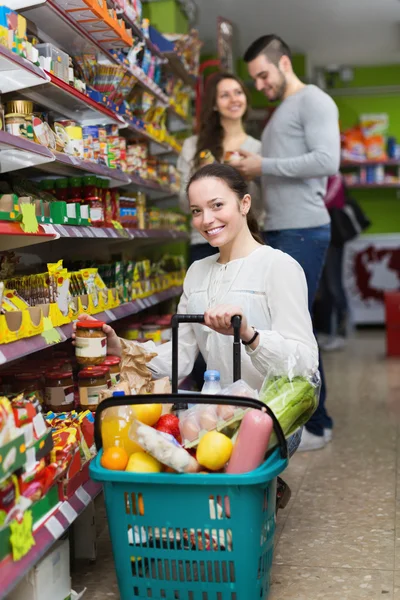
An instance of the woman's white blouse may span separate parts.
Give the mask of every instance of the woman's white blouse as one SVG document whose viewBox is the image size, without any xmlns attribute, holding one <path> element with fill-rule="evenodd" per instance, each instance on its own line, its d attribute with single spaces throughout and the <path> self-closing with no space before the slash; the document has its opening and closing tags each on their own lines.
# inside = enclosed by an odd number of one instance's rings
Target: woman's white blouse
<svg viewBox="0 0 400 600">
<path fill-rule="evenodd" d="M 254 389 L 259 390 L 266 375 L 306 375 L 314 373 L 318 367 L 318 350 L 308 309 L 307 286 L 303 270 L 298 263 L 287 254 L 263 245 L 245 258 L 234 260 L 226 264 L 218 264 L 219 254 L 194 262 L 187 272 L 177 313 L 202 314 L 209 308 L 223 304 L 241 307 L 250 325 L 255 327 L 260 333 L 259 346 L 254 350 L 242 346 L 242 378 Z M 201 352 L 209 369 L 217 369 L 221 375 L 221 385 L 226 388 L 233 380 L 233 337 L 219 334 L 201 324 L 184 324 L 179 326 L 179 380 L 191 373 L 197 354 Z M 155 347 L 152 341 L 144 345 L 159 354 L 148 364 L 156 378 L 171 375 L 172 345 L 168 343 Z"/>
</svg>

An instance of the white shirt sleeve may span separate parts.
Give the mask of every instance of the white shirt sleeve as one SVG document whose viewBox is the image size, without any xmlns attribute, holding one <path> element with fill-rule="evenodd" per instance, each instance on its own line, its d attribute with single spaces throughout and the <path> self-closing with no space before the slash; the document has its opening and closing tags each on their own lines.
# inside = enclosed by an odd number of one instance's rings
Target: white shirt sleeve
<svg viewBox="0 0 400 600">
<path fill-rule="evenodd" d="M 178 381 L 180 381 L 189 375 L 192 371 L 194 364 L 199 352 L 197 341 L 191 324 L 180 324 L 179 329 Z M 158 354 L 148 365 L 155 379 L 159 379 L 163 377 L 171 377 L 172 369 L 172 342 L 167 342 L 157 346 L 151 340 L 142 345 L 147 349 Z M 187 290 L 187 276 L 186 274 L 183 293 L 180 300 L 177 311 L 180 314 L 186 314 L 188 297 Z"/>
<path fill-rule="evenodd" d="M 245 348 L 254 366 L 263 376 L 271 375 L 287 375 L 291 378 L 298 375 L 305 376 L 313 374 L 318 368 L 318 348 L 313 332 L 311 319 L 308 308 L 308 296 L 306 279 L 303 270 L 299 264 L 287 254 L 280 253 L 277 257 L 273 260 L 266 276 L 267 299 L 271 320 L 271 330 L 260 331 L 260 337 L 259 344 L 255 350 Z"/>
</svg>

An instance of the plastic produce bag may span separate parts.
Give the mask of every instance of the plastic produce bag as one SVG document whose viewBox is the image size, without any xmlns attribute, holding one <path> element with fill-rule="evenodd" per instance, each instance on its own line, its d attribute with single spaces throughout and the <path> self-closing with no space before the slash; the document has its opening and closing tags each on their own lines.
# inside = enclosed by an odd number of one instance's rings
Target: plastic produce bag
<svg viewBox="0 0 400 600">
<path fill-rule="evenodd" d="M 195 405 L 180 414 L 180 430 L 183 442 L 184 448 L 192 448 L 197 446 L 201 439 L 207 432 L 215 430 L 224 432 L 228 437 L 232 437 L 237 430 L 244 415 L 250 409 L 245 409 L 241 407 L 232 405 Z M 258 399 L 258 391 L 250 388 L 244 380 L 238 380 L 223 390 L 220 395 L 244 397 Z"/>
<path fill-rule="evenodd" d="M 318 370 L 312 377 L 304 377 L 298 376 L 291 378 L 287 376 L 267 376 L 260 391 L 260 400 L 263 402 L 273 411 L 279 422 L 286 438 L 290 436 L 307 422 L 318 407 L 320 388 L 320 376 Z M 277 444 L 277 439 L 275 433 L 273 433 L 270 440 L 269 449 Z"/>
<path fill-rule="evenodd" d="M 191 456 L 177 441 L 173 436 L 159 431 L 142 423 L 134 418 L 129 433 L 130 439 L 137 444 L 150 455 L 161 463 L 173 469 L 179 473 L 195 473 L 201 469 L 196 459 Z"/>
<path fill-rule="evenodd" d="M 259 400 L 259 395 L 257 390 L 253 390 L 243 379 L 239 379 L 241 380 L 236 381 L 222 390 L 221 395 L 227 395 L 232 396 L 245 397 L 254 399 Z"/>
</svg>

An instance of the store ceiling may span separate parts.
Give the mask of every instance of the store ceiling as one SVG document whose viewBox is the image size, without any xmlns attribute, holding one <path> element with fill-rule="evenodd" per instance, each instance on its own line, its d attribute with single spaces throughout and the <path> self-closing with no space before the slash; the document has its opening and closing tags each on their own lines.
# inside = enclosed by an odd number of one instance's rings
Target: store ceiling
<svg viewBox="0 0 400 600">
<path fill-rule="evenodd" d="M 294 50 L 306 53 L 312 66 L 326 66 L 332 64 L 371 64 L 400 62 L 400 0 L 196 0 L 198 7 L 198 25 L 207 50 L 216 50 L 216 24 L 218 15 L 231 20 L 235 26 L 235 57 L 242 55 L 247 46 L 258 36 L 269 33 L 275 33 L 283 37 Z"/>
</svg>

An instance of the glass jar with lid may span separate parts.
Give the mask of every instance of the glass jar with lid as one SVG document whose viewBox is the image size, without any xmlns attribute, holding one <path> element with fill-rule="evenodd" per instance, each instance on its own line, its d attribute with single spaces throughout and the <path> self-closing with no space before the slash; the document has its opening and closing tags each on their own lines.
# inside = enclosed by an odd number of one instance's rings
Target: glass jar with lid
<svg viewBox="0 0 400 600">
<path fill-rule="evenodd" d="M 73 410 L 75 406 L 74 395 L 74 384 L 72 371 L 50 370 L 46 372 L 45 385 L 45 400 L 47 408 L 55 412 L 63 412 Z"/>
<path fill-rule="evenodd" d="M 83 410 L 95 411 L 99 403 L 99 395 L 101 391 L 106 390 L 110 387 L 110 376 L 108 367 L 94 366 L 92 367 L 88 367 L 79 372 L 78 378 L 79 380 L 79 398 L 80 408 Z"/>
<path fill-rule="evenodd" d="M 101 366 L 105 366 L 109 369 L 110 373 L 110 377 L 112 385 L 119 383 L 120 379 L 120 362 L 121 362 L 120 358 L 116 356 L 108 355 L 104 361 Z"/>
<path fill-rule="evenodd" d="M 88 320 L 86 321 L 78 321 L 76 329 L 75 348 L 77 362 L 81 365 L 85 366 L 94 365 L 99 365 L 103 363 L 107 355 L 107 337 L 103 330 L 105 323 L 101 321 Z"/>
</svg>

